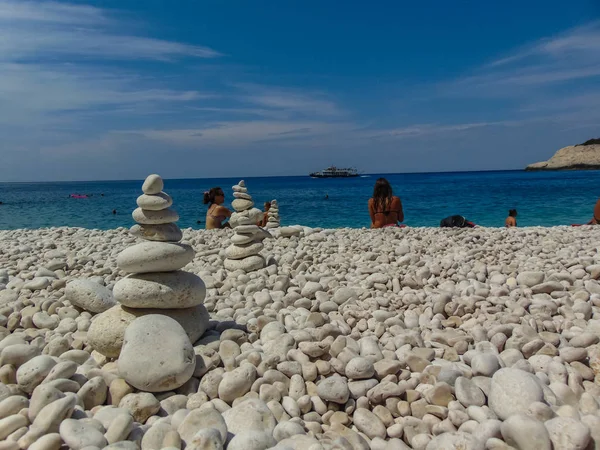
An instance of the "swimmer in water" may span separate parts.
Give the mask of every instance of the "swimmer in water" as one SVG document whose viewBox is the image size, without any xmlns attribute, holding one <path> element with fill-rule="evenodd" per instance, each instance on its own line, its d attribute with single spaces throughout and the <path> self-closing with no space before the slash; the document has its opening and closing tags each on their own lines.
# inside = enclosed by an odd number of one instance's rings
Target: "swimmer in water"
<svg viewBox="0 0 600 450">
<path fill-rule="evenodd" d="M 117 210 L 115 209 L 113 209 L 112 214 L 115 215 L 117 214 Z"/>
</svg>

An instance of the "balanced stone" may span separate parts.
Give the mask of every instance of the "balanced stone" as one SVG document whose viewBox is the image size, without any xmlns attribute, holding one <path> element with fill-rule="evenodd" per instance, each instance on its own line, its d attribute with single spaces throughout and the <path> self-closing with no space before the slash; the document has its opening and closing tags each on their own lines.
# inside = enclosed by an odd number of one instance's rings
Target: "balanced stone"
<svg viewBox="0 0 600 450">
<path fill-rule="evenodd" d="M 126 328 L 123 345 L 117 364 L 120 375 L 131 385 L 140 390 L 152 392 L 160 392 L 172 390 L 181 386 L 191 378 L 195 369 L 196 361 L 194 350 L 184 330 L 175 320 L 163 315 L 151 314 L 137 319 Z"/>
<path fill-rule="evenodd" d="M 251 235 L 258 232 L 261 229 L 256 225 L 241 225 L 235 228 L 235 230 L 236 234 Z"/>
<path fill-rule="evenodd" d="M 150 210 L 157 211 L 166 209 L 170 207 L 173 203 L 172 198 L 167 194 L 163 192 L 158 192 L 160 193 L 150 195 L 144 194 L 138 197 L 136 201 L 137 205 L 141 208 L 146 210 Z"/>
<path fill-rule="evenodd" d="M 242 192 L 246 193 L 247 191 L 247 189 L 245 185 L 245 181 L 244 180 L 240 180 L 240 181 L 236 186 L 235 184 L 232 188 L 234 192 Z"/>
<path fill-rule="evenodd" d="M 87 341 L 93 349 L 108 357 L 115 358 L 119 356 L 122 346 L 126 328 L 137 318 L 152 314 L 160 314 L 170 317 L 179 323 L 186 333 L 190 341 L 194 343 L 203 335 L 207 328 L 210 320 L 209 313 L 203 305 L 182 309 L 169 309 L 133 308 L 117 305 L 94 318 L 87 333 Z"/>
<path fill-rule="evenodd" d="M 118 281 L 113 288 L 113 294 L 116 300 L 125 306 L 133 308 L 157 308 L 161 309 L 182 308 L 189 308 L 203 303 L 206 292 L 205 284 L 197 275 L 182 271 L 166 272 L 130 275 Z"/>
<path fill-rule="evenodd" d="M 252 197 L 248 194 L 244 192 L 238 192 L 234 191 L 233 193 L 233 197 L 237 199 L 243 199 L 252 200 Z"/>
<path fill-rule="evenodd" d="M 169 208 L 162 210 L 158 211 L 154 211 L 138 208 L 133 211 L 132 216 L 137 223 L 146 225 L 165 224 L 177 222 L 179 220 L 179 216 L 177 212 Z"/>
<path fill-rule="evenodd" d="M 254 202 L 252 200 L 236 198 L 236 199 L 232 201 L 232 207 L 237 211 L 244 211 L 249 209 L 253 207 L 254 206 Z"/>
<path fill-rule="evenodd" d="M 257 254 L 265 247 L 261 242 L 257 242 L 246 245 L 235 244 L 228 247 L 225 252 L 227 258 L 237 260 L 249 257 Z"/>
<path fill-rule="evenodd" d="M 239 234 L 235 234 L 231 237 L 230 241 L 231 239 L 232 244 L 239 245 L 243 245 L 248 244 L 253 242 L 254 240 L 252 235 Z"/>
<path fill-rule="evenodd" d="M 150 195 L 159 193 L 163 190 L 164 186 L 164 182 L 160 176 L 156 174 L 152 174 L 147 177 L 144 182 L 142 186 L 142 191 L 146 194 Z"/>
<path fill-rule="evenodd" d="M 194 251 L 191 246 L 184 244 L 164 242 L 142 242 L 142 243 L 129 247 L 120 253 L 117 258 L 117 264 L 120 269 L 130 273 L 168 272 L 177 270 L 183 267 L 192 261 L 194 257 Z"/>
<path fill-rule="evenodd" d="M 247 272 L 255 271 L 265 267 L 266 262 L 263 257 L 259 255 L 255 255 L 242 259 L 235 260 L 233 259 L 226 259 L 224 262 L 224 268 L 230 271 L 241 270 Z"/>
<path fill-rule="evenodd" d="M 141 225 L 137 224 L 130 228 L 130 234 L 143 239 L 151 241 L 172 242 L 177 242 L 181 240 L 183 236 L 181 229 L 175 223 L 168 223 L 170 224 L 150 225 Z"/>
</svg>

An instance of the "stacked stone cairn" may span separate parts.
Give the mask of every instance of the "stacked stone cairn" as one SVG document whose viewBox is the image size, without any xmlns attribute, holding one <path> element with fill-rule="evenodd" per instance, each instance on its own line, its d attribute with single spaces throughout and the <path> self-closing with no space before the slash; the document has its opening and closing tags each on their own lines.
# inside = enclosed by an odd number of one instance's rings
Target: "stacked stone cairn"
<svg viewBox="0 0 600 450">
<path fill-rule="evenodd" d="M 275 229 L 280 227 L 279 209 L 277 201 L 275 199 L 271 201 L 271 206 L 268 212 L 268 221 L 266 225 L 266 229 Z"/>
<path fill-rule="evenodd" d="M 254 207 L 254 203 L 242 179 L 237 185 L 233 186 L 233 191 L 234 199 L 231 205 L 235 211 L 230 220 L 235 233 L 231 239 L 231 245 L 226 249 L 225 254 L 226 258 L 224 262 L 224 268 L 231 271 L 240 270 L 250 272 L 264 268 L 266 264 L 265 260 L 259 253 L 264 247 L 262 241 L 267 233 L 256 224 L 262 216 L 262 212 Z"/>
<path fill-rule="evenodd" d="M 172 198 L 162 191 L 164 185 L 160 175 L 149 175 L 142 186 L 143 195 L 137 198 L 138 207 L 132 215 L 137 224 L 129 231 L 135 236 L 142 238 L 142 242 L 127 248 L 117 256 L 118 268 L 129 274 L 117 282 L 113 289 L 114 298 L 119 304 L 107 310 L 95 318 L 88 333 L 88 341 L 95 350 L 110 358 L 119 358 L 117 363 L 120 375 L 131 385 L 140 390 L 151 392 L 168 391 L 180 387 L 191 378 L 195 370 L 196 360 L 192 344 L 200 338 L 208 326 L 209 315 L 203 304 L 206 293 L 205 284 L 197 275 L 180 270 L 194 259 L 195 253 L 190 245 L 179 243 L 183 234 L 175 222 L 179 219 L 178 214 L 171 208 Z"/>
</svg>

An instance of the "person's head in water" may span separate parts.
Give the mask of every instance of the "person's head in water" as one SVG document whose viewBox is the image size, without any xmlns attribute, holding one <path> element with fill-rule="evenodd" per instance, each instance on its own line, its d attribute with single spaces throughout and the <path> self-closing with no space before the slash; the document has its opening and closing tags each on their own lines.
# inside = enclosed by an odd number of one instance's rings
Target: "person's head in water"
<svg viewBox="0 0 600 450">
<path fill-rule="evenodd" d="M 115 215 L 117 214 L 117 210 L 115 209 L 113 209 L 112 214 Z"/>
<path fill-rule="evenodd" d="M 268 201 L 264 203 L 264 211 L 267 212 L 270 210 L 271 206 L 271 202 Z"/>
<path fill-rule="evenodd" d="M 393 193 L 392 188 L 390 184 L 387 179 L 383 178 L 379 178 L 376 182 L 374 187 L 373 196 L 375 211 L 380 212 L 385 212 L 389 207 L 392 201 Z"/>
<path fill-rule="evenodd" d="M 517 217 L 517 210 L 515 209 L 510 209 L 509 212 L 509 216 L 512 217 Z"/>
<path fill-rule="evenodd" d="M 219 187 L 213 187 L 208 192 L 204 192 L 203 201 L 204 204 L 211 204 L 209 205 L 215 204 L 220 205 L 224 203 L 225 196 L 223 190 Z"/>
</svg>

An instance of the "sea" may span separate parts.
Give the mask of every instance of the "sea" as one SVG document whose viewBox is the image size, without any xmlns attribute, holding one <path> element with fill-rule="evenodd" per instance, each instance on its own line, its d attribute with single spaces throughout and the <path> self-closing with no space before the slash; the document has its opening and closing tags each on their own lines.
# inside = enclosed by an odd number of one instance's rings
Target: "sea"
<svg viewBox="0 0 600 450">
<path fill-rule="evenodd" d="M 308 176 L 245 178 L 246 185 L 258 208 L 262 208 L 264 202 L 273 199 L 278 200 L 282 225 L 300 224 L 311 227 L 334 228 L 348 227 L 353 228 L 370 227 L 367 205 L 378 177 L 386 177 L 403 203 L 406 225 L 416 227 L 438 227 L 441 219 L 451 215 L 459 214 L 481 226 L 502 227 L 509 209 L 517 208 L 519 226 L 554 226 L 588 222 L 591 218 L 595 204 L 600 195 L 600 171 L 527 172 L 523 171 L 489 171 L 485 172 L 387 174 L 373 174 L 343 179 L 314 179 Z M 63 226 L 108 229 L 133 226 L 131 211 L 136 208 L 135 200 L 141 193 L 142 180 L 124 181 L 54 182 L 26 183 L 0 183 L 0 229 L 38 228 Z M 232 195 L 231 188 L 240 178 L 212 178 L 208 179 L 165 179 L 165 191 L 174 198 L 174 207 L 180 215 L 179 227 L 203 228 L 207 207 L 202 204 L 203 192 L 215 186 L 222 187 L 226 194 L 226 206 L 230 206 Z M 85 194 L 88 198 L 71 198 L 71 194 Z"/>
</svg>

